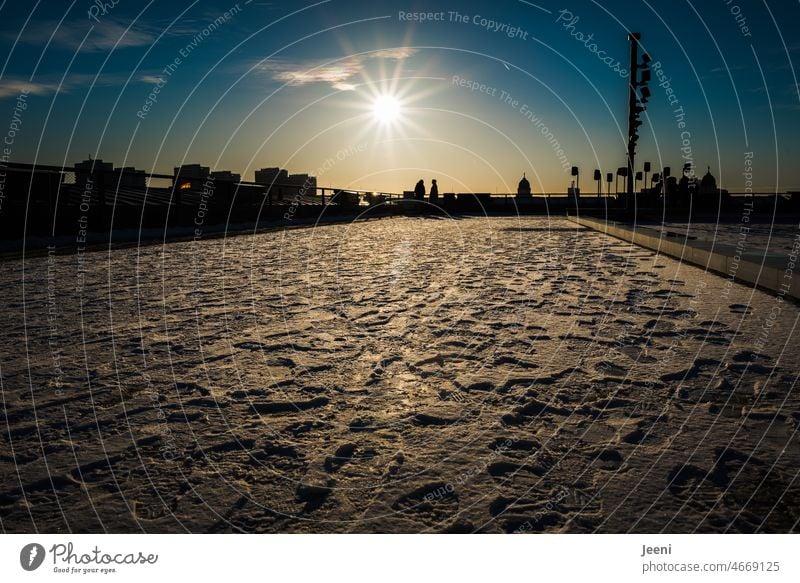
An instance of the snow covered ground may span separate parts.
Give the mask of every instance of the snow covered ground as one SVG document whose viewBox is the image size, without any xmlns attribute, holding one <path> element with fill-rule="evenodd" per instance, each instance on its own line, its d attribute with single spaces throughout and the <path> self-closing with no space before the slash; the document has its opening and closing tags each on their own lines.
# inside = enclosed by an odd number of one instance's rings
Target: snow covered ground
<svg viewBox="0 0 800 583">
<path fill-rule="evenodd" d="M 687 236 L 723 244 L 735 246 L 739 245 L 743 252 L 762 254 L 766 251 L 770 253 L 788 255 L 792 250 L 796 238 L 800 232 L 800 228 L 796 222 L 786 223 L 779 216 L 775 223 L 755 223 L 748 221 L 717 223 L 699 222 L 690 223 L 682 222 L 667 223 L 654 227 L 659 229 L 665 234 L 670 232 L 682 238 Z M 744 215 L 746 220 L 750 216 Z"/>
<path fill-rule="evenodd" d="M 4 531 L 217 532 L 590 532 L 797 531 L 800 515 L 797 305 L 591 231 L 559 218 L 461 219 L 397 218 L 218 240 L 4 263 L 1 279 L 5 300 L 0 358 L 3 408 L 0 460 L 0 523 Z"/>
</svg>

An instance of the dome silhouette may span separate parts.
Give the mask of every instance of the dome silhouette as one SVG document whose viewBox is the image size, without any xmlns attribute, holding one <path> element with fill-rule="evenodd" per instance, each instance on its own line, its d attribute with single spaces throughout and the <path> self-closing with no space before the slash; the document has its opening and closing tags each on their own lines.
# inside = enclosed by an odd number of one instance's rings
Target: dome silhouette
<svg viewBox="0 0 800 583">
<path fill-rule="evenodd" d="M 710 173 L 710 168 L 709 166 L 706 174 L 702 179 L 700 185 L 700 192 L 709 194 L 718 192 L 717 183 L 715 177 Z"/>
<path fill-rule="evenodd" d="M 531 188 L 530 184 L 525 175 L 523 172 L 523 176 L 518 185 L 517 195 L 527 196 L 531 195 Z"/>
</svg>

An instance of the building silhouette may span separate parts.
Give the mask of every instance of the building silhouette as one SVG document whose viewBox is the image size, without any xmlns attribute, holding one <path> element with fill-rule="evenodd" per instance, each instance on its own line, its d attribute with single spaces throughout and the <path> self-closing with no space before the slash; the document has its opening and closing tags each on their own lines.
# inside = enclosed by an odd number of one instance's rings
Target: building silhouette
<svg viewBox="0 0 800 583">
<path fill-rule="evenodd" d="M 212 171 L 210 174 L 211 178 L 216 182 L 230 182 L 237 183 L 241 181 L 241 175 L 237 173 L 233 173 L 227 170 L 220 171 Z"/>
<path fill-rule="evenodd" d="M 202 190 L 204 184 L 210 175 L 210 168 L 199 164 L 186 164 L 174 168 L 173 177 L 173 188 L 177 190 L 193 190 L 197 191 Z"/>
<path fill-rule="evenodd" d="M 260 170 L 255 170 L 255 182 L 267 185 L 288 183 L 288 170 L 277 168 L 263 168 Z"/>
<path fill-rule="evenodd" d="M 518 184 L 517 193 L 517 198 L 531 198 L 532 192 L 530 184 L 526 177 L 526 173 L 523 173 L 523 177 Z"/>
<path fill-rule="evenodd" d="M 715 177 L 711 174 L 709 165 L 707 172 L 701 180 L 699 189 L 698 194 L 703 195 L 718 194 L 718 190 L 716 181 Z"/>
<path fill-rule="evenodd" d="M 718 188 L 717 181 L 710 171 L 710 165 L 706 173 L 701 180 L 697 192 L 697 197 L 696 202 L 697 206 L 703 210 L 726 209 L 730 204 L 730 196 L 727 190 Z"/>
<path fill-rule="evenodd" d="M 285 197 L 302 196 L 312 196 L 316 195 L 317 181 L 316 177 L 305 174 L 298 174 L 290 175 L 286 169 L 277 168 L 264 168 L 255 171 L 255 182 L 267 186 L 276 193 L 279 200 Z"/>
<path fill-rule="evenodd" d="M 110 181 L 113 170 L 113 162 L 105 162 L 101 159 L 92 159 L 90 158 L 74 165 L 75 173 L 75 185 L 78 190 L 83 191 L 96 189 L 94 182 L 101 180 L 105 182 L 107 177 Z"/>
<path fill-rule="evenodd" d="M 288 176 L 288 185 L 296 185 L 300 187 L 304 187 L 307 195 L 314 195 L 317 184 L 316 177 L 311 176 L 308 174 L 294 174 Z"/>
<path fill-rule="evenodd" d="M 132 166 L 114 168 L 113 162 L 105 162 L 101 159 L 88 159 L 74 164 L 75 176 L 75 186 L 78 191 L 88 190 L 87 183 L 91 176 L 93 191 L 98 187 L 95 183 L 102 183 L 102 188 L 112 190 L 117 188 L 131 190 L 145 190 L 147 186 L 147 173 Z"/>
<path fill-rule="evenodd" d="M 145 190 L 147 187 L 147 173 L 143 170 L 138 170 L 133 167 L 123 167 L 119 168 L 115 168 L 112 174 L 112 187 L 115 188 L 134 190 Z"/>
<path fill-rule="evenodd" d="M 41 207 L 53 208 L 59 192 L 64 182 L 64 177 L 63 173 L 40 169 L 28 168 L 18 168 L 10 169 L 3 163 L 0 167 L 0 208 L 4 211 L 0 213 L 0 219 L 4 219 L 18 212 L 24 217 L 26 207 L 30 207 L 32 213 L 36 208 Z M 21 225 L 14 224 L 14 228 Z"/>
</svg>

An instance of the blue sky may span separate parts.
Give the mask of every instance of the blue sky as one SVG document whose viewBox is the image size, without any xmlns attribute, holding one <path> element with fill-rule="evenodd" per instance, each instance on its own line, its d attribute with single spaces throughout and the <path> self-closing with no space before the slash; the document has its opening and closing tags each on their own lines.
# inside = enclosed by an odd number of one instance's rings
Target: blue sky
<svg viewBox="0 0 800 583">
<path fill-rule="evenodd" d="M 508 0 L 455 2 L 425 1 L 230 2 L 222 1 L 120 2 L 115 6 L 85 1 L 2 2 L 3 63 L 0 78 L 0 108 L 10 124 L 18 112 L 10 160 L 50 164 L 73 163 L 91 155 L 148 170 L 167 172 L 181 162 L 201 162 L 214 168 L 235 170 L 251 180 L 253 170 L 267 165 L 320 174 L 320 184 L 389 191 L 410 189 L 418 178 L 438 178 L 441 191 L 512 191 L 524 171 L 537 191 L 565 191 L 570 180 L 564 164 L 581 166 L 584 192 L 593 189 L 590 179 L 593 168 L 611 171 L 625 164 L 626 80 L 596 54 L 628 65 L 627 31 L 641 31 L 643 45 L 670 81 L 673 98 L 654 82 L 636 161 L 681 168 L 683 146 L 702 174 L 708 165 L 725 188 L 741 190 L 745 156 L 752 151 L 754 187 L 760 191 L 800 189 L 800 169 L 795 161 L 800 133 L 800 99 L 796 82 L 800 37 L 795 27 L 800 11 L 797 2 L 715 1 L 611 1 L 525 2 Z M 374 100 L 387 95 L 400 103 L 399 118 L 391 122 L 374 115 Z M 429 13 L 440 20 L 407 20 L 410 13 Z M 675 108 L 683 107 L 685 127 L 679 128 Z M 19 96 L 24 89 L 26 109 L 19 114 Z"/>
</svg>

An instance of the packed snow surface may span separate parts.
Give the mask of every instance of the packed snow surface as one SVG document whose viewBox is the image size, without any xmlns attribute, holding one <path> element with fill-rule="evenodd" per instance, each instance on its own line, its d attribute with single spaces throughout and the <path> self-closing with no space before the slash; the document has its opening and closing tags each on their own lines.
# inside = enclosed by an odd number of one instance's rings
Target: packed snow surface
<svg viewBox="0 0 800 583">
<path fill-rule="evenodd" d="M 14 261 L 3 264 L 2 441 L 0 459 L 0 523 L 6 532 L 544 532 L 740 532 L 797 530 L 800 513 L 797 305 L 557 218 L 460 219 L 394 218 L 222 239 Z"/>
</svg>

